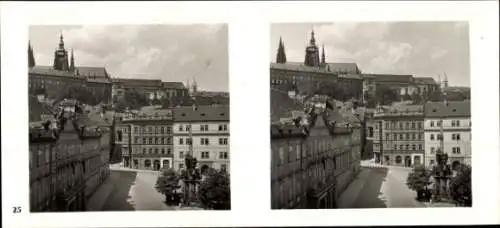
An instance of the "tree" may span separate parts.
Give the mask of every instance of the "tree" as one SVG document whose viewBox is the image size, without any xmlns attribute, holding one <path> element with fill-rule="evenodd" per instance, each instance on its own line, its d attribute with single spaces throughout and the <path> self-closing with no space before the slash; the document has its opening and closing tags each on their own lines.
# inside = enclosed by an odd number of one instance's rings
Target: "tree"
<svg viewBox="0 0 500 228">
<path fill-rule="evenodd" d="M 456 171 L 456 175 L 450 179 L 450 194 L 452 198 L 457 204 L 461 206 L 465 206 L 469 207 L 472 206 L 472 202 L 471 179 L 471 167 L 467 165 L 459 165 Z"/>
<path fill-rule="evenodd" d="M 155 187 L 156 190 L 164 195 L 165 195 L 165 202 L 170 205 L 174 205 L 178 204 L 179 200 L 176 190 L 180 188 L 179 182 L 180 178 L 179 174 L 172 169 L 168 169 L 163 171 L 162 175 L 158 177 Z"/>
<path fill-rule="evenodd" d="M 219 210 L 230 210 L 230 183 L 229 174 L 223 171 L 217 171 L 214 169 L 210 169 L 206 171 L 205 180 L 201 182 L 199 192 L 198 191 L 200 201 L 204 208 Z"/>
<path fill-rule="evenodd" d="M 432 183 L 430 182 L 431 172 L 421 165 L 414 167 L 412 172 L 407 176 L 407 180 L 406 183 L 409 188 L 417 192 L 417 199 L 421 201 L 424 197 L 424 195 L 427 191 L 428 186 Z"/>
<path fill-rule="evenodd" d="M 400 96 L 397 90 L 391 89 L 390 87 L 384 86 L 380 85 L 382 86 L 377 86 L 376 92 L 376 100 L 382 105 L 389 105 L 393 103 L 393 102 L 400 101 Z"/>
</svg>

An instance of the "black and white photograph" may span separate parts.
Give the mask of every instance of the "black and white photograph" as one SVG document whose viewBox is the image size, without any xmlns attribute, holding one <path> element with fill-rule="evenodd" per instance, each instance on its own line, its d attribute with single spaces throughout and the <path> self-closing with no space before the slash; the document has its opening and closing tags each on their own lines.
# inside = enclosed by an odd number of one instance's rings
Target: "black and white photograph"
<svg viewBox="0 0 500 228">
<path fill-rule="evenodd" d="M 148 25 L 30 26 L 29 31 L 28 58 L 29 136 L 29 166 L 30 212 L 97 211 L 207 210 L 230 210 L 230 131 L 228 53 L 228 30 L 226 24 L 203 24 L 169 25 Z"/>
<path fill-rule="evenodd" d="M 469 22 L 416 22 L 354 22 L 278 24 L 271 24 L 270 76 L 271 126 L 271 209 L 395 208 L 472 207 L 471 166 L 471 99 L 469 49 Z"/>
</svg>

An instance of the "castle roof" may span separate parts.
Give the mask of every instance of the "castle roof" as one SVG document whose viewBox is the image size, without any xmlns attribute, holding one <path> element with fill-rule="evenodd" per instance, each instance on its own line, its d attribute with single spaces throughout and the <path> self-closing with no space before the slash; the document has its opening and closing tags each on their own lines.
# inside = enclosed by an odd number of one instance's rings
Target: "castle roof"
<svg viewBox="0 0 500 228">
<path fill-rule="evenodd" d="M 414 79 L 416 83 L 427 84 L 437 84 L 435 80 L 433 79 L 435 78 L 429 77 L 415 77 Z"/>
<path fill-rule="evenodd" d="M 374 77 L 375 81 L 378 82 L 391 82 L 408 83 L 412 83 L 413 81 L 413 76 L 411 75 L 404 75 L 386 74 L 363 74 L 364 77 Z"/>
<path fill-rule="evenodd" d="M 109 78 L 109 76 L 107 72 L 105 67 L 96 67 L 78 66 L 80 67 L 76 67 L 80 76 L 91 77 L 105 78 Z"/>
<path fill-rule="evenodd" d="M 215 121 L 229 121 L 230 112 L 229 105 L 223 106 L 205 106 L 183 107 L 178 107 L 173 109 L 174 119 L 177 122 L 192 122 Z"/>
<path fill-rule="evenodd" d="M 118 84 L 123 84 L 127 86 L 141 86 L 158 87 L 162 86 L 162 84 L 161 80 L 153 79 L 138 79 L 118 78 L 114 78 L 113 77 L 112 82 Z"/>
<path fill-rule="evenodd" d="M 35 75 L 54 76 L 65 77 L 78 79 L 85 79 L 84 77 L 78 76 L 74 73 L 72 72 L 56 70 L 54 69 L 50 66 L 36 66 L 29 68 L 28 72 L 29 74 L 30 75 Z"/>
<path fill-rule="evenodd" d="M 185 89 L 185 87 L 183 83 L 181 82 L 161 82 L 162 87 L 164 88 L 181 89 Z"/>
<path fill-rule="evenodd" d="M 425 117 L 436 118 L 459 117 L 471 117 L 471 110 L 470 101 L 449 101 L 447 102 L 427 102 L 424 107 Z"/>
</svg>

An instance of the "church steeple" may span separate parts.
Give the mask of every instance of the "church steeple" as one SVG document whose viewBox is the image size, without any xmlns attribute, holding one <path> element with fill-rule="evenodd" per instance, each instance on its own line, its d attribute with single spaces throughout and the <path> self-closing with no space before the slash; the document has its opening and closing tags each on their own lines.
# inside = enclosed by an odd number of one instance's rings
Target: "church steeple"
<svg viewBox="0 0 500 228">
<path fill-rule="evenodd" d="M 281 37 L 280 36 L 279 44 L 277 52 L 276 62 L 279 63 L 286 63 L 286 56 L 285 51 L 284 44 Z"/>
<path fill-rule="evenodd" d="M 315 67 L 319 67 L 320 65 L 319 51 L 317 46 L 316 43 L 315 34 L 313 29 L 311 33 L 311 38 L 309 44 L 306 48 L 306 52 L 304 64 L 307 66 Z"/>
<path fill-rule="evenodd" d="M 321 65 L 324 66 L 326 65 L 325 52 L 324 45 L 322 45 L 322 50 L 321 61 Z"/>
<path fill-rule="evenodd" d="M 59 48 L 60 50 L 64 50 L 64 44 L 63 35 L 61 32 L 60 37 Z"/>
<path fill-rule="evenodd" d="M 75 72 L 74 57 L 74 52 L 72 48 L 71 53 L 70 67 L 70 71 L 72 72 Z"/>
<path fill-rule="evenodd" d="M 64 47 L 64 42 L 62 32 L 60 36 L 59 46 L 54 53 L 54 62 L 53 69 L 63 71 L 70 71 L 68 60 L 68 54 Z"/>
<path fill-rule="evenodd" d="M 33 50 L 29 41 L 28 48 L 28 67 L 31 68 L 35 66 L 35 60 Z"/>
</svg>

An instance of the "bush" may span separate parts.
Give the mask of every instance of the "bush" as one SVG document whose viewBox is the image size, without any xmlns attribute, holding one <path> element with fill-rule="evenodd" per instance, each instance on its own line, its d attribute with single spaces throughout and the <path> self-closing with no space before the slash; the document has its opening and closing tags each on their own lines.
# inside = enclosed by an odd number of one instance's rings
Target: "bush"
<svg viewBox="0 0 500 228">
<path fill-rule="evenodd" d="M 229 174 L 223 171 L 217 171 L 213 169 L 209 169 L 206 173 L 207 173 L 205 180 L 201 182 L 199 191 L 199 195 L 200 203 L 206 208 L 218 210 L 230 210 L 230 187 Z"/>
<path fill-rule="evenodd" d="M 459 165 L 456 170 L 457 171 L 456 175 L 450 179 L 450 194 L 452 198 L 457 204 L 461 206 L 465 206 L 469 207 L 472 206 L 471 175 L 471 167 L 467 165 Z"/>
<path fill-rule="evenodd" d="M 163 171 L 162 175 L 158 177 L 155 187 L 156 190 L 161 193 L 165 195 L 165 201 L 166 203 L 171 205 L 175 205 L 179 203 L 179 199 L 178 195 L 176 191 L 180 188 L 180 186 L 179 182 L 180 178 L 179 174 L 172 169 L 168 169 Z"/>
<path fill-rule="evenodd" d="M 412 172 L 408 175 L 406 183 L 409 188 L 417 192 L 418 200 L 422 200 L 422 199 L 427 197 L 423 197 L 427 191 L 427 187 L 431 184 L 430 180 L 431 174 L 432 173 L 423 166 L 421 164 L 420 166 L 416 166 L 414 167 Z"/>
</svg>

